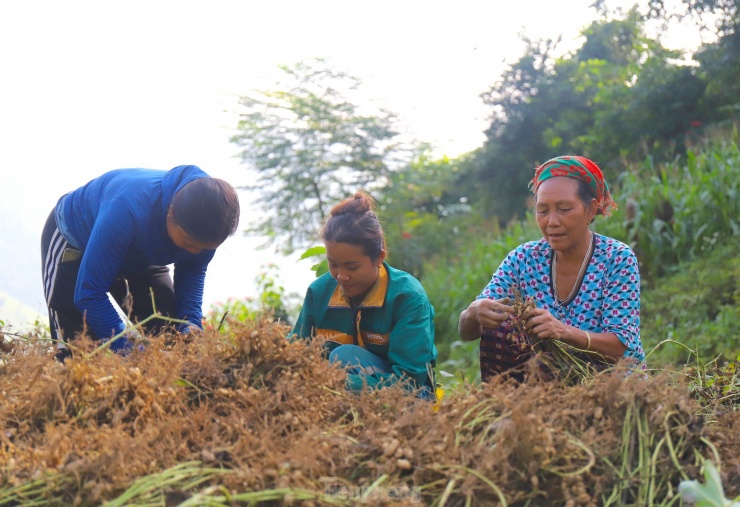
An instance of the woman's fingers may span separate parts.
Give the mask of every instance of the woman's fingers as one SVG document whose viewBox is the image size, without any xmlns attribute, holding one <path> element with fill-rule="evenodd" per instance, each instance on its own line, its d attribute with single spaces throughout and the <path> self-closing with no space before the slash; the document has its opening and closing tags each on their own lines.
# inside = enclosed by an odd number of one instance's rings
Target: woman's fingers
<svg viewBox="0 0 740 507">
<path fill-rule="evenodd" d="M 499 315 L 503 321 L 510 315 L 514 313 L 514 309 L 510 306 L 501 302 L 494 302 L 496 303 L 493 309 L 496 313 L 498 317 Z"/>
<path fill-rule="evenodd" d="M 513 311 L 510 307 L 495 300 L 485 299 L 481 299 L 478 304 L 477 313 L 479 323 L 485 327 L 498 327 L 502 322 L 508 318 L 509 314 Z"/>
<path fill-rule="evenodd" d="M 541 308 L 533 307 L 535 308 L 530 309 L 526 311 L 521 315 L 524 320 L 528 320 L 534 317 L 540 316 L 548 313 L 547 311 Z"/>
<path fill-rule="evenodd" d="M 533 334 L 539 337 L 549 329 L 548 324 L 550 320 L 550 314 L 545 309 L 536 308 L 529 311 L 522 315 L 522 317 L 525 321 L 525 328 Z"/>
<path fill-rule="evenodd" d="M 536 309 L 530 312 L 530 316 L 525 323 L 525 328 L 534 336 L 539 339 L 560 339 L 563 332 L 561 323 L 549 312 L 543 309 Z"/>
<path fill-rule="evenodd" d="M 503 298 L 499 300 L 487 299 L 481 299 L 474 302 L 471 308 L 474 306 L 474 314 L 479 324 L 485 327 L 492 328 L 498 328 L 510 315 L 514 314 L 514 310 L 511 305 L 511 299 L 507 298 Z"/>
</svg>

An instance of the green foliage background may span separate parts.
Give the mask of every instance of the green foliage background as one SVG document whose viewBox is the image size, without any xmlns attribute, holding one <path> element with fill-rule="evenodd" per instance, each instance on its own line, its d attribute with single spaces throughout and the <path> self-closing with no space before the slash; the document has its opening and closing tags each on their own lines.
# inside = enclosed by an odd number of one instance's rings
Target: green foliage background
<svg viewBox="0 0 740 507">
<path fill-rule="evenodd" d="M 740 235 L 738 122 L 740 118 L 740 38 L 736 2 L 682 0 L 671 12 L 658 0 L 651 0 L 647 13 L 634 8 L 626 12 L 610 12 L 602 0 L 594 4 L 602 16 L 582 31 L 582 46 L 564 54 L 558 52 L 559 41 L 526 39 L 526 51 L 481 97 L 491 112 L 483 146 L 456 159 L 435 156 L 432 145 L 401 146 L 396 137 L 396 117 L 387 111 L 362 114 L 340 91 L 360 86 L 357 79 L 326 67 L 325 62 L 283 68 L 298 83 L 242 100 L 246 110 L 234 141 L 261 175 L 256 186 L 266 192 L 262 203 L 274 213 L 256 227 L 289 251 L 300 245 L 317 245 L 319 221 L 335 203 L 364 186 L 378 200 L 379 214 L 385 229 L 390 263 L 419 277 L 434 305 L 441 372 L 477 377 L 477 344 L 458 341 L 457 322 L 460 313 L 481 291 L 505 255 L 520 243 L 541 237 L 529 212 L 532 197 L 526 187 L 535 166 L 558 154 L 580 154 L 595 160 L 605 173 L 621 210 L 609 220 L 597 220 L 595 230 L 631 245 L 639 257 L 643 282 L 642 340 L 654 367 L 684 361 L 686 346 L 706 355 L 737 355 L 737 239 Z M 704 25 L 717 36 L 690 55 L 667 49 L 647 29 L 672 20 L 704 23 L 706 13 L 715 15 L 716 25 Z M 321 248 L 306 251 L 320 273 Z"/>
<path fill-rule="evenodd" d="M 594 227 L 596 231 L 632 245 L 638 255 L 642 278 L 642 303 L 641 336 L 646 352 L 659 347 L 650 357 L 650 368 L 685 362 L 688 358 L 685 348 L 659 343 L 668 339 L 677 341 L 697 351 L 701 358 L 711 359 L 722 353 L 724 360 L 734 360 L 740 351 L 740 241 L 738 199 L 740 188 L 740 155 L 737 130 L 714 132 L 705 146 L 697 146 L 688 152 L 685 162 L 677 161 L 655 166 L 650 159 L 628 170 L 613 192 L 621 209 L 609 219 L 599 218 Z M 533 217 L 528 215 L 524 220 L 513 222 L 499 233 L 468 238 L 467 247 L 457 252 L 439 256 L 427 262 L 422 280 L 437 313 L 435 322 L 442 369 L 453 373 L 462 372 L 468 379 L 477 377 L 477 343 L 463 343 L 457 337 L 457 323 L 460 312 L 481 292 L 504 257 L 520 243 L 541 238 Z M 674 203 L 672 217 L 656 218 L 666 201 Z M 633 203 L 634 217 L 626 218 L 627 203 Z"/>
</svg>

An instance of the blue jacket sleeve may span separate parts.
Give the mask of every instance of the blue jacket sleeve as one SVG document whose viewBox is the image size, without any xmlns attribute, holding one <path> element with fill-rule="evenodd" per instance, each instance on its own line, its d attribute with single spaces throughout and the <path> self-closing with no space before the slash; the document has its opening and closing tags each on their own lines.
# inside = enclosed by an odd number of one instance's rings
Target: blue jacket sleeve
<svg viewBox="0 0 740 507">
<path fill-rule="evenodd" d="M 188 324 L 178 324 L 178 330 L 185 333 L 192 324 L 202 330 L 202 303 L 207 266 L 215 254 L 215 250 L 205 250 L 199 254 L 186 260 L 175 263 L 174 270 L 174 287 L 176 306 L 176 318 L 188 321 Z"/>
<path fill-rule="evenodd" d="M 88 243 L 84 251 L 75 289 L 75 304 L 85 317 L 87 322 L 99 339 L 106 339 L 123 331 L 126 327 L 109 300 L 107 294 L 121 267 L 125 255 L 133 241 L 135 230 L 134 220 L 125 207 L 113 201 L 101 208 L 92 230 Z"/>
</svg>

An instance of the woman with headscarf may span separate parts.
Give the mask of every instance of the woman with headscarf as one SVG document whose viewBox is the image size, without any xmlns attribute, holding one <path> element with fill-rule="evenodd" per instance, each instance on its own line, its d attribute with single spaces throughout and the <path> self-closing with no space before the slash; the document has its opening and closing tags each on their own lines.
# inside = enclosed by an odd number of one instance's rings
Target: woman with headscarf
<svg viewBox="0 0 740 507">
<path fill-rule="evenodd" d="M 535 340 L 557 340 L 585 352 L 588 356 L 614 362 L 624 357 L 639 363 L 645 358 L 640 338 L 640 279 L 637 258 L 630 247 L 612 238 L 592 232 L 589 226 L 598 214 L 607 217 L 617 208 L 601 171 L 593 161 L 579 156 L 560 156 L 547 161 L 536 169 L 530 187 L 534 194 L 536 220 L 544 238 L 519 246 L 506 257 L 480 295 L 459 316 L 459 334 L 465 340 L 481 339 L 480 348 L 481 379 L 485 381 L 525 362 L 531 354 L 521 354 L 519 346 L 512 337 L 516 335 L 516 323 L 513 287 L 517 288 L 521 297 L 534 299 L 536 307 L 522 315 L 526 332 Z"/>
</svg>

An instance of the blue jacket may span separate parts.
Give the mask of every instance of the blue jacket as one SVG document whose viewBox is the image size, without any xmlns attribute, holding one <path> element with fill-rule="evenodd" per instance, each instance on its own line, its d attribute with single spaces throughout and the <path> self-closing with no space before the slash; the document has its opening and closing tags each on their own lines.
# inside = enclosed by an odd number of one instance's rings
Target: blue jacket
<svg viewBox="0 0 740 507">
<path fill-rule="evenodd" d="M 145 169 L 120 169 L 107 172 L 61 198 L 56 206 L 55 215 L 58 228 L 68 242 L 83 251 L 82 261 L 75 288 L 75 305 L 86 317 L 87 322 L 99 338 L 107 338 L 124 330 L 125 326 L 107 297 L 107 293 L 117 276 L 125 276 L 144 270 L 147 266 L 174 264 L 174 283 L 176 303 L 176 317 L 187 321 L 192 325 L 202 327 L 202 299 L 207 266 L 216 250 L 205 250 L 195 255 L 175 246 L 167 234 L 166 215 L 174 194 L 188 182 L 209 176 L 197 166 L 177 166 L 169 171 Z M 179 329 L 184 330 L 189 326 L 185 325 Z"/>
</svg>

